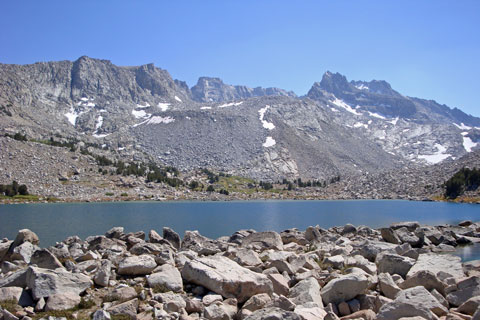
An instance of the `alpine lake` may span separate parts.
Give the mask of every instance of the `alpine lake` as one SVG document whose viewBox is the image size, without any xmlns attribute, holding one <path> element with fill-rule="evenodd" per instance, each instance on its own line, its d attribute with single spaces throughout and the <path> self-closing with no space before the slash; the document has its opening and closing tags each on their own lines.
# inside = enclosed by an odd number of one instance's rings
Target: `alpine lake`
<svg viewBox="0 0 480 320">
<path fill-rule="evenodd" d="M 86 203 L 12 204 L 0 205 L 0 238 L 14 239 L 19 229 L 29 228 L 40 237 L 40 247 L 48 247 L 74 234 L 84 239 L 88 236 L 103 234 L 112 227 L 119 226 L 125 227 L 125 232 L 145 231 L 148 235 L 149 230 L 153 229 L 161 233 L 163 227 L 170 227 L 181 235 L 187 230 L 198 230 L 201 234 L 210 238 L 217 238 L 221 236 L 228 236 L 241 229 L 253 229 L 257 231 L 273 230 L 279 232 L 293 227 L 303 231 L 309 226 L 318 225 L 323 228 L 342 226 L 348 223 L 358 226 L 363 225 L 375 228 L 386 227 L 395 222 L 408 221 L 417 221 L 425 225 L 455 224 L 464 220 L 480 221 L 480 205 L 439 202 L 430 202 L 395 200 L 344 200 L 322 201 L 293 201 L 286 201 L 177 202 L 120 202 Z M 480 259 L 480 243 L 459 248 L 455 253 L 465 261 Z"/>
</svg>

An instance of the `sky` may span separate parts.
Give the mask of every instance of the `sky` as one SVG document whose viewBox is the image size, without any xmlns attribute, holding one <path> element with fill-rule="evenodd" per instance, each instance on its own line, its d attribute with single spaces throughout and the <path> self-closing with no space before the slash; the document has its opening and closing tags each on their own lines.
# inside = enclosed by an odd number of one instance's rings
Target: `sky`
<svg viewBox="0 0 480 320">
<path fill-rule="evenodd" d="M 187 82 L 191 88 L 200 76 L 220 77 L 225 83 L 251 86 L 276 87 L 293 91 L 300 96 L 306 94 L 314 82 L 319 81 L 326 70 L 344 74 L 348 80 L 387 80 L 395 90 L 405 95 L 434 100 L 480 117 L 480 105 L 478 95 L 480 91 L 480 0 L 388 1 L 305 0 L 299 1 L 269 0 L 210 0 L 198 1 L 118 0 L 46 1 L 0 1 L 0 63 L 28 64 L 40 61 L 75 60 L 83 55 L 110 60 L 115 64 L 126 66 L 154 63 L 158 67 L 168 70 L 173 77 Z"/>
</svg>

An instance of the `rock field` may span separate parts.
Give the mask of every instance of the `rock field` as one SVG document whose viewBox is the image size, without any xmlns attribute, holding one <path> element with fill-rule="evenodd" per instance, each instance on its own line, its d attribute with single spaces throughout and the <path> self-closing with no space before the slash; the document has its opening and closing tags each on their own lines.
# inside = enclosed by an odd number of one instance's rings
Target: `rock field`
<svg viewBox="0 0 480 320">
<path fill-rule="evenodd" d="M 292 319 L 412 319 L 480 319 L 480 260 L 461 263 L 460 258 L 450 254 L 458 246 L 480 242 L 480 222 L 463 221 L 458 225 L 422 226 L 417 222 L 402 222 L 377 230 L 362 226 L 347 225 L 326 230 L 318 226 L 302 231 L 291 229 L 280 232 L 257 232 L 253 230 L 239 230 L 229 237 L 209 240 L 197 231 L 186 231 L 182 239 L 171 228 L 164 228 L 162 236 L 154 230 L 149 231 L 148 240 L 144 231 L 125 234 L 123 227 L 116 227 L 99 236 L 91 236 L 83 240 L 74 235 L 48 248 L 41 248 L 38 236 L 28 229 L 20 230 L 14 240 L 3 239 L 0 243 L 0 319 L 8 320 L 21 319 L 201 319 L 221 320 Z"/>
</svg>

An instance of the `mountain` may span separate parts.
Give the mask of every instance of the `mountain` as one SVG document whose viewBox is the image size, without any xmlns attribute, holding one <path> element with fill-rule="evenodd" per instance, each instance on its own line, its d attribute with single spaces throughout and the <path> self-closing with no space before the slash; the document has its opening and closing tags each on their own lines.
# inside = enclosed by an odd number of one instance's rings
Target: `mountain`
<svg viewBox="0 0 480 320">
<path fill-rule="evenodd" d="M 294 93 L 275 88 L 254 88 L 226 85 L 221 79 L 202 77 L 192 89 L 184 82 L 173 79 L 168 72 L 151 64 L 133 67 L 114 66 L 110 61 L 82 57 L 73 62 L 66 61 L 17 65 L 0 64 L 0 130 L 9 133 L 20 131 L 35 139 L 44 139 L 55 135 L 100 145 L 113 156 L 125 161 L 144 160 L 153 161 L 187 170 L 198 168 L 210 168 L 258 179 L 273 180 L 285 178 L 327 179 L 336 176 L 353 176 L 436 163 L 448 159 L 455 159 L 477 149 L 480 138 L 480 119 L 432 101 L 406 97 L 397 92 L 385 81 L 349 81 L 343 75 L 326 72 L 320 82 L 315 83 L 305 97 L 297 97 Z"/>
</svg>

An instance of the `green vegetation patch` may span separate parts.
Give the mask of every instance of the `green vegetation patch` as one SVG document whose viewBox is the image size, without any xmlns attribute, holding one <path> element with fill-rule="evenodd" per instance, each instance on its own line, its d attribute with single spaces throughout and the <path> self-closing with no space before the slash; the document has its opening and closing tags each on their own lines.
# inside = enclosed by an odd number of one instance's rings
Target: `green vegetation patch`
<svg viewBox="0 0 480 320">
<path fill-rule="evenodd" d="M 461 195 L 466 191 L 472 191 L 477 190 L 480 184 L 480 170 L 475 168 L 471 169 L 466 168 L 462 168 L 457 172 L 448 180 L 444 183 L 445 191 L 444 196 L 448 199 L 455 199 Z"/>
</svg>

